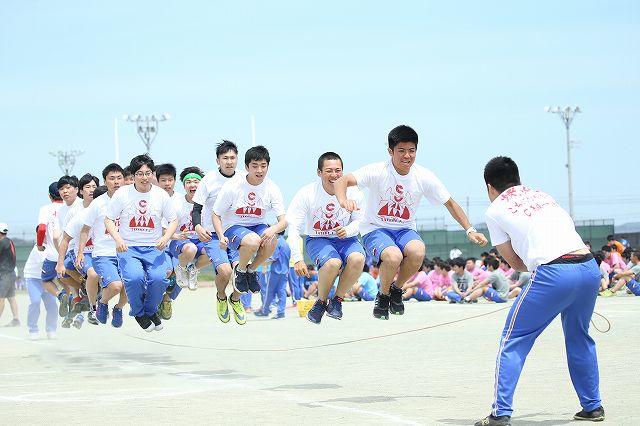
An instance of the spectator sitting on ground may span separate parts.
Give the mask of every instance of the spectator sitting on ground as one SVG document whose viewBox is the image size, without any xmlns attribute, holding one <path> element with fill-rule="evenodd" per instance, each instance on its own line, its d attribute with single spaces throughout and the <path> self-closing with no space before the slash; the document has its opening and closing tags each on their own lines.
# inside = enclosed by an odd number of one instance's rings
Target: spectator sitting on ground
<svg viewBox="0 0 640 426">
<path fill-rule="evenodd" d="M 531 272 L 516 272 L 510 277 L 510 290 L 517 288 L 523 288 L 530 283 L 531 279 Z"/>
<path fill-rule="evenodd" d="M 474 279 L 471 273 L 465 269 L 467 262 L 459 256 L 451 261 L 453 272 L 450 276 L 452 286 L 452 290 L 447 293 L 447 297 L 450 303 L 461 303 L 462 299 L 466 297 L 473 285 Z M 474 261 L 473 265 L 475 265 Z"/>
<path fill-rule="evenodd" d="M 602 251 L 604 254 L 604 262 L 611 267 L 610 278 L 615 274 L 623 271 L 626 267 L 626 265 L 622 259 L 621 255 L 611 246 L 606 245 L 602 247 Z"/>
<path fill-rule="evenodd" d="M 375 278 L 369 273 L 370 267 L 365 263 L 363 267 L 363 271 L 357 281 L 352 287 L 351 291 L 351 295 L 359 300 L 372 301 L 374 300 L 378 292 L 378 287 Z"/>
<path fill-rule="evenodd" d="M 494 247 L 489 250 L 489 256 L 496 258 L 500 257 L 499 256 L 499 253 L 497 249 Z"/>
<path fill-rule="evenodd" d="M 480 259 L 476 260 L 476 268 L 487 271 L 485 266 L 484 261 L 489 255 L 489 253 L 487 252 L 482 252 L 480 255 Z"/>
<path fill-rule="evenodd" d="M 590 241 L 586 240 L 587 241 L 583 241 L 585 245 L 589 250 L 590 251 L 592 251 L 592 245 Z"/>
<path fill-rule="evenodd" d="M 491 274 L 488 278 L 478 283 L 474 284 L 472 291 L 463 300 L 466 302 L 471 302 L 482 296 L 486 299 L 498 303 L 504 303 L 510 298 L 516 297 L 522 290 L 518 287 L 510 292 L 509 288 L 509 284 L 504 274 L 498 271 L 500 264 L 498 259 L 490 256 L 485 261 L 488 270 Z"/>
<path fill-rule="evenodd" d="M 601 285 L 600 290 L 601 292 L 608 289 L 610 284 L 610 277 L 611 267 L 604 261 L 605 255 L 603 251 L 599 251 L 594 253 L 594 258 L 598 264 L 601 276 Z"/>
<path fill-rule="evenodd" d="M 477 259 L 473 257 L 466 258 L 466 264 L 465 268 L 472 276 L 475 281 L 481 280 L 487 277 L 488 273 L 480 267 L 477 266 Z"/>
<path fill-rule="evenodd" d="M 609 246 L 619 254 L 620 254 L 624 251 L 625 247 L 621 242 L 617 241 L 613 235 L 608 235 L 607 238 L 607 244 L 605 245 Z"/>
<path fill-rule="evenodd" d="M 428 273 L 433 270 L 433 263 L 427 260 L 424 261 L 422 267 L 423 269 L 410 278 L 408 282 L 403 285 L 403 296 L 404 300 L 408 300 L 412 298 L 416 299 L 418 301 L 430 301 L 432 297 L 428 292 L 429 282 Z"/>
<path fill-rule="evenodd" d="M 427 276 L 429 280 L 428 283 L 427 292 L 433 300 L 443 301 L 446 300 L 445 296 L 451 289 L 451 281 L 448 273 L 451 271 L 451 266 L 441 260 L 435 262 L 435 268 Z"/>
<path fill-rule="evenodd" d="M 506 276 L 509 280 L 515 271 L 503 257 L 499 256 L 498 258 L 500 262 L 500 266 L 499 271 L 500 271 L 504 274 L 505 278 Z"/>
<path fill-rule="evenodd" d="M 616 295 L 617 291 L 621 289 L 625 284 L 628 290 L 636 296 L 640 296 L 640 250 L 636 250 L 631 255 L 631 261 L 633 265 L 630 269 L 617 273 L 613 277 L 614 283 L 613 287 L 600 293 L 601 296 L 608 297 Z"/>
</svg>

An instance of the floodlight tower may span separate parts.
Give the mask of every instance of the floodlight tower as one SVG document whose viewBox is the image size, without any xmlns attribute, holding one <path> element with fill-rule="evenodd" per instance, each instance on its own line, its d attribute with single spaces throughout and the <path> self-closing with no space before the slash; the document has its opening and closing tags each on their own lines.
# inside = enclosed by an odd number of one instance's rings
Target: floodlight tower
<svg viewBox="0 0 640 426">
<path fill-rule="evenodd" d="M 569 213 L 572 219 L 574 218 L 573 197 L 572 170 L 571 148 L 573 143 L 570 138 L 570 126 L 576 114 L 582 112 L 579 106 L 573 107 L 567 106 L 562 108 L 557 106 L 551 107 L 547 105 L 544 109 L 545 112 L 557 114 L 565 125 L 566 133 L 567 157 L 567 163 L 566 163 L 568 178 Z"/>
<path fill-rule="evenodd" d="M 136 123 L 136 130 L 145 145 L 147 154 L 150 153 L 151 146 L 157 135 L 160 122 L 169 120 L 171 116 L 167 113 L 162 114 L 154 114 L 150 116 L 142 116 L 138 114 L 128 115 L 124 115 L 123 118 L 126 121 Z"/>
<path fill-rule="evenodd" d="M 60 168 L 65 175 L 69 175 L 70 172 L 73 168 L 76 162 L 76 158 L 84 153 L 84 151 L 76 150 L 66 151 L 49 152 L 50 155 L 58 158 L 58 164 Z"/>
</svg>

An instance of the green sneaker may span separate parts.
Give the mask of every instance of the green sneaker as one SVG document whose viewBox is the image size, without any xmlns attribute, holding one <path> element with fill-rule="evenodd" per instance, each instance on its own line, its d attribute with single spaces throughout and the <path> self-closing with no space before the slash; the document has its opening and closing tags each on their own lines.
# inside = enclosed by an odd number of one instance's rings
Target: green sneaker
<svg viewBox="0 0 640 426">
<path fill-rule="evenodd" d="M 166 320 L 170 320 L 172 316 L 172 302 L 171 300 L 165 301 L 163 300 L 160 304 L 158 309 L 158 313 L 162 319 Z"/>
<path fill-rule="evenodd" d="M 236 301 L 235 301 L 230 298 L 229 300 L 234 316 L 235 321 L 240 325 L 244 325 L 246 323 L 246 319 L 245 310 L 240 300 Z"/>
<path fill-rule="evenodd" d="M 217 307 L 217 314 L 220 321 L 224 323 L 228 323 L 230 320 L 229 306 L 226 298 L 221 300 L 216 295 Z M 236 317 L 236 321 L 238 321 L 237 316 Z M 244 312 L 243 310 L 243 314 L 244 316 Z M 235 310 L 234 313 L 235 315 Z"/>
</svg>

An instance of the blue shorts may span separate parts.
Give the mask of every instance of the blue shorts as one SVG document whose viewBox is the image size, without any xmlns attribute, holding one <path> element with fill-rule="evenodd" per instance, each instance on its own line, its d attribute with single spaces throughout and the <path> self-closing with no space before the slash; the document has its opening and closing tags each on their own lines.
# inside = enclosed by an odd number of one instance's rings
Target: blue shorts
<svg viewBox="0 0 640 426">
<path fill-rule="evenodd" d="M 44 282 L 51 282 L 55 277 L 56 279 L 57 274 L 55 270 L 56 264 L 57 262 L 45 259 L 43 263 L 41 274 L 41 280 Z"/>
<path fill-rule="evenodd" d="M 122 281 L 120 274 L 118 260 L 117 256 L 99 256 L 94 258 L 93 259 L 93 266 L 95 271 L 101 278 L 100 284 L 103 289 L 113 282 Z"/>
<path fill-rule="evenodd" d="M 224 250 L 220 248 L 219 244 L 219 240 L 216 238 L 212 238 L 209 242 L 205 243 L 203 249 L 206 254 L 210 259 L 212 263 L 215 271 L 217 267 L 223 264 L 230 264 L 229 250 Z"/>
<path fill-rule="evenodd" d="M 238 261 L 239 257 L 238 249 L 244 236 L 245 236 L 251 233 L 256 233 L 259 237 L 269 226 L 265 224 L 259 224 L 257 225 L 249 226 L 247 227 L 239 225 L 235 225 L 226 230 L 223 235 L 229 239 L 227 254 L 231 263 Z"/>
<path fill-rule="evenodd" d="M 487 289 L 483 295 L 487 300 L 492 301 L 498 303 L 505 303 L 506 301 L 507 300 L 501 298 L 496 290 L 491 287 Z"/>
<path fill-rule="evenodd" d="M 345 265 L 349 255 L 356 252 L 365 256 L 364 249 L 356 237 L 343 239 L 318 237 L 306 237 L 306 249 L 309 257 L 317 266 L 319 270 L 329 259 L 334 258 L 341 260 L 343 266 Z"/>
<path fill-rule="evenodd" d="M 404 253 L 404 248 L 410 241 L 415 240 L 422 242 L 422 240 L 417 232 L 412 229 L 405 229 L 393 230 L 380 228 L 365 234 L 362 238 L 364 247 L 377 265 L 380 261 L 380 254 L 388 247 L 394 246 L 397 247 Z"/>
<path fill-rule="evenodd" d="M 634 279 L 631 279 L 626 285 L 627 289 L 628 289 L 636 296 L 640 296 L 640 283 Z"/>
<path fill-rule="evenodd" d="M 189 243 L 196 245 L 197 250 L 195 259 L 197 259 L 200 255 L 205 254 L 205 243 L 201 241 L 197 238 L 191 238 L 193 239 L 181 240 L 172 240 L 169 246 L 169 252 L 171 256 L 177 258 L 182 252 L 184 246 Z"/>
<path fill-rule="evenodd" d="M 75 263 L 77 256 L 75 255 L 75 251 L 71 250 L 73 251 L 69 251 L 65 257 L 64 265 L 67 270 L 77 270 Z M 81 271 L 77 271 L 86 277 L 89 269 L 93 267 L 93 265 L 91 253 L 85 253 L 84 258 L 83 267 Z M 69 277 L 67 274 L 65 277 Z"/>
</svg>

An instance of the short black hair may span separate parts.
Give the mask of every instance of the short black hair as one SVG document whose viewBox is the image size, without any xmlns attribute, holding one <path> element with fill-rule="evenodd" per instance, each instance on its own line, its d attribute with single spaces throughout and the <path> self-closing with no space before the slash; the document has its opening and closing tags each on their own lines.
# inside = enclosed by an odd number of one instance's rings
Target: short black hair
<svg viewBox="0 0 640 426">
<path fill-rule="evenodd" d="M 615 241 L 615 239 L 613 235 L 608 235 L 606 238 L 606 239 L 608 242 L 611 241 Z"/>
<path fill-rule="evenodd" d="M 491 159 L 486 165 L 484 169 L 484 177 L 485 183 L 490 185 L 499 192 L 502 192 L 511 187 L 521 185 L 518 167 L 516 163 L 511 158 L 504 156 L 499 156 Z"/>
<path fill-rule="evenodd" d="M 132 176 L 144 166 L 146 165 L 151 171 L 155 171 L 155 164 L 151 157 L 146 154 L 135 156 L 131 161 L 129 166 Z"/>
<path fill-rule="evenodd" d="M 81 189 L 86 185 L 92 181 L 97 185 L 95 186 L 99 186 L 99 179 L 95 176 L 94 176 L 89 173 L 87 173 L 80 178 L 79 183 L 79 189 Z M 78 195 L 82 198 L 82 193 Z"/>
<path fill-rule="evenodd" d="M 177 173 L 176 167 L 173 164 L 169 163 L 165 163 L 163 164 L 157 165 L 155 171 L 156 176 L 158 179 L 163 175 L 169 175 L 173 177 L 175 180 Z"/>
<path fill-rule="evenodd" d="M 330 160 L 339 160 L 341 164 L 341 167 L 343 167 L 343 161 L 339 155 L 337 153 L 333 152 L 324 152 L 318 159 L 318 161 L 317 166 L 318 166 L 317 170 L 322 170 L 325 161 Z"/>
<path fill-rule="evenodd" d="M 369 265 L 365 262 L 363 265 L 363 272 L 369 273 L 370 269 Z"/>
<path fill-rule="evenodd" d="M 247 166 L 253 161 L 260 161 L 265 160 L 269 165 L 270 161 L 269 152 L 266 147 L 261 145 L 257 145 L 259 146 L 252 147 L 246 151 L 245 156 L 245 166 Z"/>
<path fill-rule="evenodd" d="M 124 171 L 122 167 L 118 164 L 116 163 L 112 163 L 108 165 L 103 169 L 102 174 L 103 179 L 104 181 L 109 173 L 119 172 L 123 174 L 124 177 Z"/>
<path fill-rule="evenodd" d="M 432 270 L 433 270 L 435 265 L 433 261 L 428 260 L 424 262 L 423 263 L 422 268 L 424 269 L 426 268 Z"/>
<path fill-rule="evenodd" d="M 605 257 L 602 251 L 598 251 L 593 254 L 594 258 L 596 260 L 598 267 L 604 261 L 604 257 Z"/>
<path fill-rule="evenodd" d="M 448 263 L 444 261 L 438 261 L 437 263 L 436 261 L 436 266 L 437 266 L 442 269 L 443 269 L 448 272 L 449 271 L 451 270 L 451 265 Z"/>
<path fill-rule="evenodd" d="M 107 187 L 104 185 L 100 186 L 98 186 L 94 191 L 93 195 L 94 199 L 102 195 L 107 192 Z"/>
<path fill-rule="evenodd" d="M 487 252 L 483 252 L 479 255 L 482 257 L 488 257 L 489 255 L 489 253 Z"/>
<path fill-rule="evenodd" d="M 466 264 L 466 260 L 460 257 L 458 257 L 451 260 L 451 265 L 453 266 L 457 266 L 463 268 L 464 268 Z"/>
<path fill-rule="evenodd" d="M 70 175 L 66 175 L 64 176 L 63 176 L 58 180 L 57 185 L 58 190 L 59 190 L 67 184 L 72 186 L 76 188 L 79 188 L 79 183 L 78 179 L 75 175 L 69 176 Z"/>
<path fill-rule="evenodd" d="M 186 167 L 180 174 L 180 179 L 181 183 L 184 180 L 185 176 L 191 173 L 194 173 L 199 175 L 204 178 L 204 173 L 199 167 L 193 166 L 189 166 L 191 167 Z"/>
<path fill-rule="evenodd" d="M 477 259 L 474 257 L 468 257 L 465 262 L 471 261 L 475 263 Z"/>
<path fill-rule="evenodd" d="M 601 251 L 606 252 L 612 252 L 612 248 L 609 246 L 606 245 L 601 248 Z"/>
<path fill-rule="evenodd" d="M 637 250 L 632 251 L 631 255 L 637 257 L 635 258 L 640 258 L 640 250 L 636 249 Z"/>
<path fill-rule="evenodd" d="M 132 166 L 128 165 L 122 169 L 123 177 L 125 178 L 131 176 L 133 176 L 133 171 L 132 173 L 131 167 Z"/>
<path fill-rule="evenodd" d="M 235 143 L 232 142 L 228 140 L 222 140 L 222 142 L 216 145 L 216 157 L 218 158 L 222 155 L 227 153 L 227 152 L 231 151 L 235 152 L 236 156 L 238 153 L 238 149 Z"/>
<path fill-rule="evenodd" d="M 498 259 L 490 256 L 484 260 L 484 262 L 487 267 L 491 266 L 494 270 L 497 270 L 499 268 L 500 264 Z"/>
<path fill-rule="evenodd" d="M 496 256 L 500 254 L 499 253 L 498 250 L 494 247 L 489 250 L 489 254 L 495 254 Z"/>
<path fill-rule="evenodd" d="M 410 127 L 405 125 L 400 125 L 391 130 L 388 135 L 388 147 L 393 150 L 399 143 L 406 142 L 410 142 L 415 144 L 417 149 L 418 139 L 418 135 L 416 131 Z"/>
</svg>

